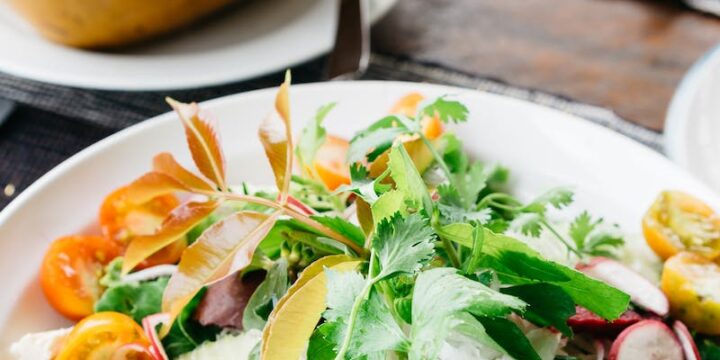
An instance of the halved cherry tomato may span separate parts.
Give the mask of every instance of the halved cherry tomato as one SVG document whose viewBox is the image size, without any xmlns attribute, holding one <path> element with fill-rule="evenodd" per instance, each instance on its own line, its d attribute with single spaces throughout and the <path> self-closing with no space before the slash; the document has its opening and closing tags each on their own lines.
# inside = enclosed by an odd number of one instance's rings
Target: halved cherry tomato
<svg viewBox="0 0 720 360">
<path fill-rule="evenodd" d="M 179 205 L 178 199 L 173 195 L 158 196 L 147 202 L 139 205 L 128 202 L 125 196 L 127 187 L 121 187 L 106 197 L 99 211 L 99 221 L 104 235 L 126 248 L 132 237 L 139 235 L 148 235 L 153 234 L 172 210 Z M 141 269 L 162 264 L 173 264 L 178 262 L 187 245 L 186 240 L 182 239 L 167 246 L 140 264 L 136 269 Z"/>
<path fill-rule="evenodd" d="M 720 266 L 705 257 L 698 254 L 687 252 L 681 252 L 666 261 L 663 270 L 661 281 L 661 286 L 669 300 L 672 315 L 690 327 L 699 332 L 711 335 L 720 335 Z"/>
<path fill-rule="evenodd" d="M 127 187 L 121 187 L 109 194 L 102 203 L 99 213 L 99 221 L 104 235 L 110 239 L 116 241 L 120 244 L 126 245 L 130 238 L 137 235 L 145 235 L 152 234 L 172 210 L 179 205 L 178 199 L 172 195 L 165 195 L 156 197 L 149 201 L 141 205 L 133 204 L 127 201 L 126 196 Z"/>
<path fill-rule="evenodd" d="M 133 319 L 123 314 L 114 312 L 100 312 L 87 317 L 74 326 L 59 354 L 54 360 L 86 359 L 91 360 L 100 360 L 113 359 L 123 355 L 125 359 L 142 360 L 153 360 L 148 349 L 150 344 L 141 327 L 136 324 Z"/>
<path fill-rule="evenodd" d="M 40 281 L 42 289 L 49 303 L 60 313 L 69 319 L 76 320 L 93 313 L 93 306 L 102 293 L 102 289 L 98 282 L 102 275 L 103 267 L 121 253 L 122 249 L 115 243 L 99 236 L 69 236 L 55 240 L 47 251 L 42 263 L 40 273 Z"/>
<path fill-rule="evenodd" d="M 645 215 L 642 222 L 644 235 L 648 244 L 660 258 L 666 259 L 681 251 L 691 251 L 702 255 L 710 259 L 714 259 L 720 257 L 720 217 L 707 205 L 700 200 L 690 195 L 677 191 L 663 191 Z"/>
<path fill-rule="evenodd" d="M 389 111 L 390 114 L 398 114 L 411 117 L 416 115 L 418 109 L 417 109 L 420 104 L 425 98 L 422 94 L 415 92 L 406 95 L 397 101 Z M 442 123 L 438 117 L 434 116 L 435 117 L 426 117 L 422 119 L 422 129 L 423 133 L 428 139 L 433 140 L 439 137 L 443 132 L 443 128 Z"/>
<path fill-rule="evenodd" d="M 345 160 L 350 143 L 346 140 L 332 135 L 328 135 L 325 142 L 320 148 L 317 153 L 313 165 L 317 174 L 328 189 L 333 190 L 344 184 L 350 184 L 350 178 L 349 167 Z"/>
</svg>

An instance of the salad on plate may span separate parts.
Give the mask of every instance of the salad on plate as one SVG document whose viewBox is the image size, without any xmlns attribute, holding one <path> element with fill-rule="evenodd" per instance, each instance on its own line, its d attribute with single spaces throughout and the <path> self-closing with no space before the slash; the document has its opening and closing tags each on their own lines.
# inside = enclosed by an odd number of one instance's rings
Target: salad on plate
<svg viewBox="0 0 720 360">
<path fill-rule="evenodd" d="M 52 360 L 79 359 L 486 359 L 555 360 L 720 359 L 720 216 L 700 200 L 679 191 L 663 191 L 641 220 L 645 241 L 657 256 L 641 262 L 619 228 L 584 210 L 565 222 L 560 215 L 574 199 L 571 190 L 556 187 L 526 202 L 510 193 L 508 168 L 471 159 L 450 129 L 470 120 L 467 107 L 449 95 L 429 100 L 414 92 L 400 99 L 386 115 L 348 140 L 327 133 L 324 123 L 332 120 L 333 103 L 321 107 L 297 138 L 292 133 L 288 75 L 276 94 L 275 107 L 257 131 L 274 176 L 274 184 L 227 183 L 227 165 L 212 119 L 196 105 L 167 99 L 181 121 L 196 169 L 185 168 L 169 152 L 155 155 L 150 171 L 108 195 L 99 208 L 99 234 L 65 236 L 52 241 L 40 267 L 40 284 L 49 305 L 76 324 L 69 328 L 27 334 L 10 347 L 16 359 Z"/>
</svg>

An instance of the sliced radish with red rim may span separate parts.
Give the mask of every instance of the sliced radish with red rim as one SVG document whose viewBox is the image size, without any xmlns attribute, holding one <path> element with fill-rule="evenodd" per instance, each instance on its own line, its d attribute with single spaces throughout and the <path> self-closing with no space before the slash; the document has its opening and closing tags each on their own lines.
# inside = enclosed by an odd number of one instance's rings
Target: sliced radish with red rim
<svg viewBox="0 0 720 360">
<path fill-rule="evenodd" d="M 157 331 L 157 326 L 163 324 L 170 322 L 170 317 L 168 313 L 159 313 L 145 317 L 142 321 L 143 328 L 150 341 L 151 345 L 150 350 L 153 356 L 157 360 L 168 360 L 169 358 L 164 349 Z"/>
<path fill-rule="evenodd" d="M 683 348 L 672 330 L 662 322 L 655 320 L 644 320 L 633 325 L 624 330 L 614 341 L 610 350 L 609 356 L 609 360 L 684 360 Z"/>
<path fill-rule="evenodd" d="M 669 308 L 669 304 L 666 296 L 658 287 L 640 275 L 624 265 L 614 260 L 601 257 L 597 257 L 587 264 L 578 264 L 577 269 L 590 277 L 600 280 L 630 295 L 632 302 L 641 307 L 658 315 L 663 316 L 667 315 Z"/>
<path fill-rule="evenodd" d="M 672 327 L 682 346 L 683 351 L 685 355 L 685 360 L 701 360 L 700 354 L 693 338 L 685 324 L 680 321 L 675 321 Z"/>
</svg>

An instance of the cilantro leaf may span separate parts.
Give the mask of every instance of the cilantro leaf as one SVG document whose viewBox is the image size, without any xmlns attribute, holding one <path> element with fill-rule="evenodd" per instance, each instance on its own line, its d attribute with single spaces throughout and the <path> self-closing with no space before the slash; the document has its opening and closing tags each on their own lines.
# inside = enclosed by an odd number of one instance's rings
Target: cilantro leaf
<svg viewBox="0 0 720 360">
<path fill-rule="evenodd" d="M 616 233 L 602 228 L 603 219 L 594 220 L 587 212 L 581 212 L 574 220 L 571 224 L 569 230 L 569 235 L 573 240 L 577 249 L 581 252 L 593 256 L 602 256 L 615 257 L 611 250 L 624 244 L 624 239 Z"/>
<path fill-rule="evenodd" d="M 555 188 L 539 196 L 523 208 L 523 211 L 536 213 L 544 215 L 547 210 L 548 206 L 552 205 L 555 209 L 560 209 L 572 203 L 573 199 L 573 192 L 564 188 Z"/>
<path fill-rule="evenodd" d="M 407 347 L 407 341 L 404 334 L 378 293 L 372 289 L 372 283 L 370 279 L 366 280 L 360 273 L 355 271 L 345 272 L 338 272 L 326 269 L 328 284 L 327 303 L 328 307 L 323 316 L 327 321 L 322 340 L 335 344 L 332 351 L 339 352 L 345 352 L 352 358 L 358 358 L 367 355 L 388 350 L 399 350 Z M 345 345 L 347 350 L 342 350 Z"/>
<path fill-rule="evenodd" d="M 431 117 L 437 116 L 443 123 L 450 123 L 448 122 L 458 123 L 467 121 L 469 111 L 465 105 L 458 101 L 452 100 L 447 100 L 448 95 L 444 95 L 435 99 L 433 102 L 426 105 L 420 110 L 420 114 Z"/>
<path fill-rule="evenodd" d="M 517 297 L 529 304 L 522 316 L 526 319 L 541 327 L 549 326 L 553 326 L 560 331 L 566 336 L 571 337 L 572 331 L 567 324 L 567 319 L 576 313 L 575 305 L 571 298 L 559 287 L 551 284 L 543 283 L 520 285 L 501 289 L 502 293 Z"/>
<path fill-rule="evenodd" d="M 490 221 L 492 213 L 491 208 L 485 208 L 477 210 L 473 209 L 466 209 L 461 198 L 456 189 L 448 184 L 442 184 L 437 188 L 440 199 L 437 206 L 441 216 L 441 223 L 445 224 L 461 222 L 476 222 L 481 224 L 485 224 Z M 474 204 L 472 207 L 475 208 Z"/>
<path fill-rule="evenodd" d="M 511 221 L 510 225 L 510 229 L 517 231 L 521 233 L 526 236 L 539 237 L 542 232 L 542 226 L 541 222 L 543 218 L 540 214 L 533 212 L 527 213 L 520 213 Z"/>
<path fill-rule="evenodd" d="M 266 323 L 267 317 L 281 297 L 286 293 L 289 286 L 288 281 L 288 265 L 286 259 L 279 258 L 268 271 L 265 278 L 248 300 L 247 304 L 243 313 L 243 319 L 242 323 L 245 330 L 254 329 L 262 330 Z"/>
<path fill-rule="evenodd" d="M 368 204 L 372 204 L 378 200 L 378 193 L 377 191 L 379 179 L 371 179 L 367 168 L 358 162 L 350 166 L 351 184 L 347 185 L 343 185 L 336 189 L 334 193 L 350 192 L 354 193 L 358 196 L 365 200 Z M 385 188 L 382 190 L 386 191 L 389 189 Z"/>
<path fill-rule="evenodd" d="M 416 272 L 430 259 L 434 252 L 433 241 L 435 237 L 433 231 L 421 216 L 417 214 L 412 214 L 404 217 L 397 213 L 391 217 L 380 222 L 372 242 L 372 247 L 377 257 L 380 269 L 377 278 L 384 278 L 403 273 L 411 274 Z"/>
<path fill-rule="evenodd" d="M 436 358 L 442 344 L 451 330 L 462 323 L 462 317 L 469 309 L 475 314 L 490 314 L 490 316 L 501 316 L 515 309 L 519 310 L 525 307 L 524 302 L 512 296 L 502 294 L 474 281 L 457 274 L 457 270 L 453 268 L 436 268 L 419 273 L 417 278 L 413 294 L 412 307 L 412 317 L 410 358 Z"/>
<path fill-rule="evenodd" d="M 305 167 L 313 168 L 311 167 L 317 152 L 326 140 L 326 130 L 323 126 L 322 123 L 330 111 L 335 107 L 336 103 L 329 103 L 319 108 L 316 113 L 315 117 L 303 130 L 295 150 L 299 161 Z"/>
<path fill-rule="evenodd" d="M 427 214 L 432 213 L 433 203 L 427 190 L 427 187 L 417 170 L 412 160 L 402 144 L 394 145 L 389 154 L 388 167 L 391 176 L 395 183 L 398 190 L 404 193 L 407 201 L 410 201 L 415 209 L 419 209 L 423 208 Z"/>
</svg>

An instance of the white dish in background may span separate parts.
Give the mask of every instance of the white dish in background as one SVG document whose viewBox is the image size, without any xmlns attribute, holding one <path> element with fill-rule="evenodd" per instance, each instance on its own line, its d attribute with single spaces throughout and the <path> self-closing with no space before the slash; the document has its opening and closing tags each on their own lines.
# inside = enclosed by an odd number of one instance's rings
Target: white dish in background
<svg viewBox="0 0 720 360">
<path fill-rule="evenodd" d="M 711 50 L 695 63 L 685 76 L 675 93 L 670 105 L 666 118 L 665 127 L 665 149 L 669 158 L 680 165 L 718 191 L 720 191 L 720 127 L 720 45 Z"/>
<path fill-rule="evenodd" d="M 456 134 L 463 140 L 470 154 L 485 161 L 501 163 L 511 169 L 513 192 L 526 199 L 553 187 L 567 185 L 576 191 L 576 207 L 572 210 L 586 209 L 620 225 L 626 233 L 640 234 L 640 219 L 659 191 L 668 188 L 685 190 L 718 207 L 720 200 L 711 190 L 657 153 L 621 135 L 568 114 L 512 98 L 464 89 L 426 84 L 375 81 L 371 82 L 337 82 L 302 85 L 291 88 L 291 111 L 296 135 L 319 106 L 334 101 L 338 104 L 326 120 L 329 132 L 347 137 L 383 116 L 396 100 L 411 91 L 418 91 L 430 97 L 452 93 L 469 106 L 471 120 L 460 125 Z M 162 151 L 171 151 L 184 164 L 191 165 L 182 127 L 174 114 L 168 113 L 146 121 L 115 134 L 82 151 L 49 172 L 17 197 L 0 215 L 0 351 L 25 332 L 50 329 L 67 324 L 46 302 L 39 288 L 36 274 L 46 247 L 56 237 L 79 232 L 94 221 L 99 204 L 111 190 L 132 180 L 150 169 L 152 155 Z M 266 89 L 221 98 L 201 104 L 218 119 L 219 132 L 226 155 L 229 181 L 235 183 L 243 180 L 263 184 L 272 183 L 272 176 L 256 134 L 259 123 L 272 109 L 276 89 Z"/>
<path fill-rule="evenodd" d="M 116 53 L 87 51 L 63 46 L 44 39 L 4 2 L 0 3 L 0 71 L 35 80 L 69 86 L 110 90 L 153 90 L 201 87 L 243 80 L 278 71 L 319 56 L 332 48 L 336 28 L 337 0 L 254 0 L 236 7 L 228 13 L 193 29 L 143 46 Z M 397 0 L 370 0 L 370 21 L 376 21 L 389 11 Z"/>
</svg>

